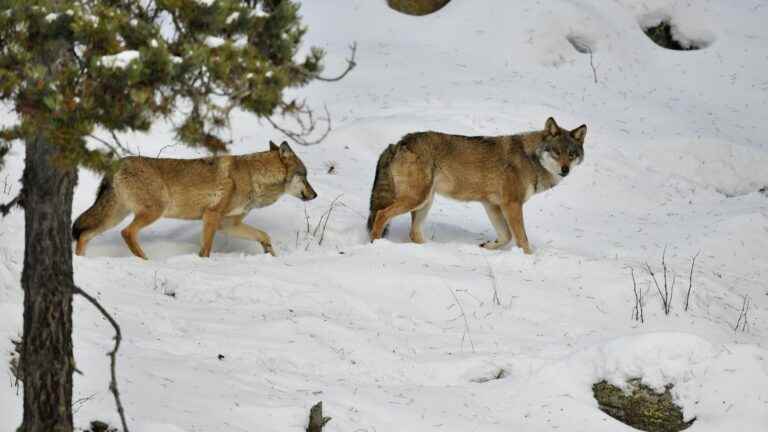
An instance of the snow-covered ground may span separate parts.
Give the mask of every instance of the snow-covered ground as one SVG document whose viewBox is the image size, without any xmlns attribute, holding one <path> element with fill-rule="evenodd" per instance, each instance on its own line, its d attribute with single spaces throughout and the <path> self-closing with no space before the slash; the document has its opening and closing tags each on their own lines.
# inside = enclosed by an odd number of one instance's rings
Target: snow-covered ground
<svg viewBox="0 0 768 432">
<path fill-rule="evenodd" d="M 74 259 L 78 285 L 98 296 L 121 323 L 125 338 L 119 361 L 120 386 L 133 432 L 303 431 L 309 406 L 323 399 L 330 432 L 437 431 L 618 431 L 630 429 L 598 411 L 590 385 L 602 378 L 617 383 L 637 376 L 652 385 L 675 384 L 673 392 L 688 417 L 699 418 L 690 431 L 762 431 L 768 427 L 768 199 L 757 190 L 768 184 L 768 31 L 768 3 L 764 0 L 648 0 L 456 1 L 428 17 L 409 17 L 389 10 L 383 0 L 303 1 L 309 44 L 327 48 L 328 75 L 341 68 L 350 42 L 358 41 L 358 68 L 339 84 L 317 83 L 297 93 L 319 108 L 326 102 L 334 118 L 334 131 L 323 145 L 296 149 L 306 163 L 319 198 L 307 204 L 287 196 L 272 207 L 252 212 L 246 221 L 271 233 L 279 257 L 263 255 L 259 245 L 218 235 L 211 259 L 197 258 L 200 223 L 164 220 L 142 232 L 142 244 L 151 261 L 132 258 L 116 229 L 92 241 L 87 257 Z M 406 132 L 428 129 L 490 136 L 540 128 L 551 114 L 566 128 L 588 123 L 585 162 L 557 188 L 532 198 L 524 208 L 534 256 L 516 250 L 488 251 L 476 246 L 495 235 L 480 205 L 437 199 L 424 230 L 432 242 L 418 246 L 407 242 L 408 216 L 395 220 L 389 240 L 368 244 L 364 225 L 376 158 L 383 148 Z M 96 417 L 118 424 L 106 383 L 112 330 L 82 298 L 75 305 L 76 378 L 77 424 L 83 426 Z M 5 353 L 21 329 L 23 218 L 18 210 L 0 223 L 0 346 Z M 641 32 L 639 23 L 649 23 L 671 16 L 680 38 L 709 45 L 698 51 L 669 51 L 656 46 Z M 232 128 L 236 153 L 262 150 L 279 134 L 243 115 Z M 663 249 L 677 279 L 669 317 L 642 267 L 647 262 L 659 273 Z M 10 385 L 0 386 L 0 432 L 11 432 L 20 423 L 21 398 Z M 18 188 L 23 148 L 18 148 L 0 179 L 0 198 L 10 198 Z M 143 154 L 153 155 L 171 142 L 171 134 L 160 125 L 152 135 L 127 138 Z M 91 205 L 99 178 L 82 171 L 74 202 L 75 216 Z M 632 267 L 644 296 L 645 324 L 633 321 Z M 311 232 L 337 197 L 321 246 Z M 682 310 L 692 257 L 698 253 L 689 311 Z M 751 300 L 745 331 L 734 331 L 745 296 Z M 593 58 L 578 52 L 566 41 L 569 36 L 592 46 Z M 194 149 L 165 148 L 163 156 L 194 157 Z M 0 383 L 9 381 L 7 366 L 0 365 Z"/>
</svg>

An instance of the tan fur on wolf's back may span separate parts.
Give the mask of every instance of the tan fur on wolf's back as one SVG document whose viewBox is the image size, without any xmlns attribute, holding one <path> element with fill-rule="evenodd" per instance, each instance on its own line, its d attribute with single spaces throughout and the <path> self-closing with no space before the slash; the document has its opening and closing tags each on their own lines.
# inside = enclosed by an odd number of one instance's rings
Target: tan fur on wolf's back
<svg viewBox="0 0 768 432">
<path fill-rule="evenodd" d="M 134 214 L 134 220 L 121 233 L 131 252 L 141 258 L 147 258 L 138 241 L 138 232 L 160 218 L 191 219 L 203 219 L 203 228 L 200 255 L 209 257 L 215 232 L 219 229 L 238 237 L 259 241 L 268 253 L 275 254 L 268 234 L 242 222 L 250 209 L 268 206 L 287 193 L 303 200 L 313 200 L 317 195 L 307 180 L 307 169 L 285 141 L 279 147 L 270 141 L 270 151 L 234 156 L 228 155 L 197 159 L 166 159 L 139 157 L 125 157 L 114 175 L 103 179 L 94 204 L 79 217 L 73 225 L 73 239 L 77 242 L 76 255 L 84 255 L 87 244 L 93 237 L 117 225 L 130 214 Z"/>
<path fill-rule="evenodd" d="M 415 243 L 423 243 L 422 225 L 432 204 L 435 193 L 463 201 L 477 201 L 482 203 L 497 234 L 498 239 L 482 243 L 482 248 L 495 249 L 506 246 L 514 236 L 517 244 L 526 253 L 532 253 L 524 226 L 522 206 L 533 195 L 553 187 L 584 159 L 583 144 L 587 129 L 584 124 L 570 131 L 560 128 L 553 118 L 548 118 L 543 130 L 503 136 L 477 136 L 473 137 L 432 132 L 420 132 L 406 135 L 396 144 L 388 146 L 379 158 L 371 198 L 368 226 L 372 242 L 382 236 L 392 218 L 410 211 L 412 218 L 410 237 Z"/>
</svg>

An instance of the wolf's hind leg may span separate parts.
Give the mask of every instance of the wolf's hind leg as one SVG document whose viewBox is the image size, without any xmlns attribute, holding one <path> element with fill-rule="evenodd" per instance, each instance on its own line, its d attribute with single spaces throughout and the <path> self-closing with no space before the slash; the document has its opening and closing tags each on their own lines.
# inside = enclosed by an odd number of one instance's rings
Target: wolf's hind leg
<svg viewBox="0 0 768 432">
<path fill-rule="evenodd" d="M 265 252 L 273 256 L 277 256 L 271 244 L 271 239 L 267 233 L 263 231 L 242 222 L 242 217 L 236 218 L 226 218 L 222 224 L 222 230 L 227 233 L 240 238 L 257 241 L 261 244 Z"/>
<path fill-rule="evenodd" d="M 393 218 L 411 211 L 420 207 L 427 199 L 429 191 L 428 189 L 420 193 L 398 197 L 393 204 L 377 212 L 376 214 L 371 233 L 371 241 L 381 238 L 384 229 Z"/>
<path fill-rule="evenodd" d="M 130 214 L 130 211 L 126 208 L 117 208 L 103 221 L 96 227 L 84 230 L 76 240 L 76 247 L 75 254 L 79 256 L 84 256 L 88 242 L 102 233 L 116 226 Z"/>
<path fill-rule="evenodd" d="M 481 244 L 481 247 L 492 250 L 501 248 L 507 245 L 511 239 L 511 233 L 500 207 L 494 204 L 484 202 L 483 205 L 490 220 L 497 234 L 497 239 L 493 241 L 488 241 Z"/>
<path fill-rule="evenodd" d="M 434 197 L 434 191 L 421 206 L 411 212 L 412 220 L 410 234 L 410 239 L 415 243 L 421 244 L 425 243 L 422 231 L 422 225 L 432 205 Z"/>
<path fill-rule="evenodd" d="M 524 253 L 528 254 L 532 253 L 527 237 L 524 226 L 522 208 L 522 204 L 517 202 L 511 202 L 501 208 L 508 225 L 515 236 L 518 246 L 523 249 Z"/>
<path fill-rule="evenodd" d="M 129 226 L 122 230 L 121 233 L 126 243 L 133 254 L 138 257 L 144 259 L 148 259 L 138 242 L 138 235 L 139 231 L 154 222 L 162 216 L 162 211 L 142 211 L 136 213 L 133 220 Z"/>
<path fill-rule="evenodd" d="M 371 241 L 381 238 L 384 230 L 394 217 L 416 210 L 422 209 L 432 196 L 433 191 L 433 175 L 430 166 L 421 161 L 416 154 L 409 152 L 399 154 L 399 158 L 394 161 L 391 169 L 394 185 L 395 195 L 390 205 L 376 212 L 371 231 Z M 425 207 L 423 214 L 413 215 L 416 229 L 416 240 L 422 240 L 420 233 L 420 225 L 429 209 Z"/>
</svg>

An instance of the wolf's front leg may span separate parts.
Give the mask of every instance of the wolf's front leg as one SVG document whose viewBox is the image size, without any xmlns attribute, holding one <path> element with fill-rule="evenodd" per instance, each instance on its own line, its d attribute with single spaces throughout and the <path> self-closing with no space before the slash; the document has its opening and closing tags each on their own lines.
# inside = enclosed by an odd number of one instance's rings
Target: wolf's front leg
<svg viewBox="0 0 768 432">
<path fill-rule="evenodd" d="M 527 254 L 532 254 L 532 252 L 527 237 L 524 226 L 523 218 L 522 203 L 516 202 L 509 202 L 501 209 L 508 226 L 514 234 L 518 245 Z"/>
<path fill-rule="evenodd" d="M 277 256 L 271 244 L 271 240 L 268 234 L 265 232 L 256 228 L 241 222 L 242 217 L 240 220 L 235 219 L 224 225 L 222 229 L 233 236 L 245 239 L 258 241 L 264 249 L 265 253 L 268 253 L 273 256 Z"/>
<path fill-rule="evenodd" d="M 201 243 L 201 248 L 199 254 L 202 257 L 209 257 L 212 248 L 214 236 L 216 231 L 219 227 L 221 222 L 221 214 L 214 210 L 206 209 L 203 214 L 203 229 Z"/>
<path fill-rule="evenodd" d="M 488 241 L 481 244 L 481 247 L 491 250 L 499 249 L 507 245 L 511 239 L 511 234 L 508 226 L 500 207 L 491 203 L 483 202 L 483 205 L 490 220 L 497 234 L 497 239 L 493 241 Z"/>
</svg>

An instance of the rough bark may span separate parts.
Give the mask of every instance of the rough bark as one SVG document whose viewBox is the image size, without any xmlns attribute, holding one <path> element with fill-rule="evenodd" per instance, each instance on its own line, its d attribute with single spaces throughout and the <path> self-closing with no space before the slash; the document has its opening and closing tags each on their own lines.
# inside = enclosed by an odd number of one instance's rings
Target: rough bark
<svg viewBox="0 0 768 432">
<path fill-rule="evenodd" d="M 73 431 L 72 408 L 72 376 L 74 368 L 72 341 L 72 316 L 73 276 L 70 227 L 72 197 L 77 178 L 77 169 L 60 167 L 53 161 L 57 149 L 40 134 L 27 140 L 25 168 L 23 176 L 25 212 L 25 249 L 22 285 L 24 292 L 24 328 L 21 360 L 24 392 L 24 414 L 20 432 L 69 432 Z"/>
</svg>

